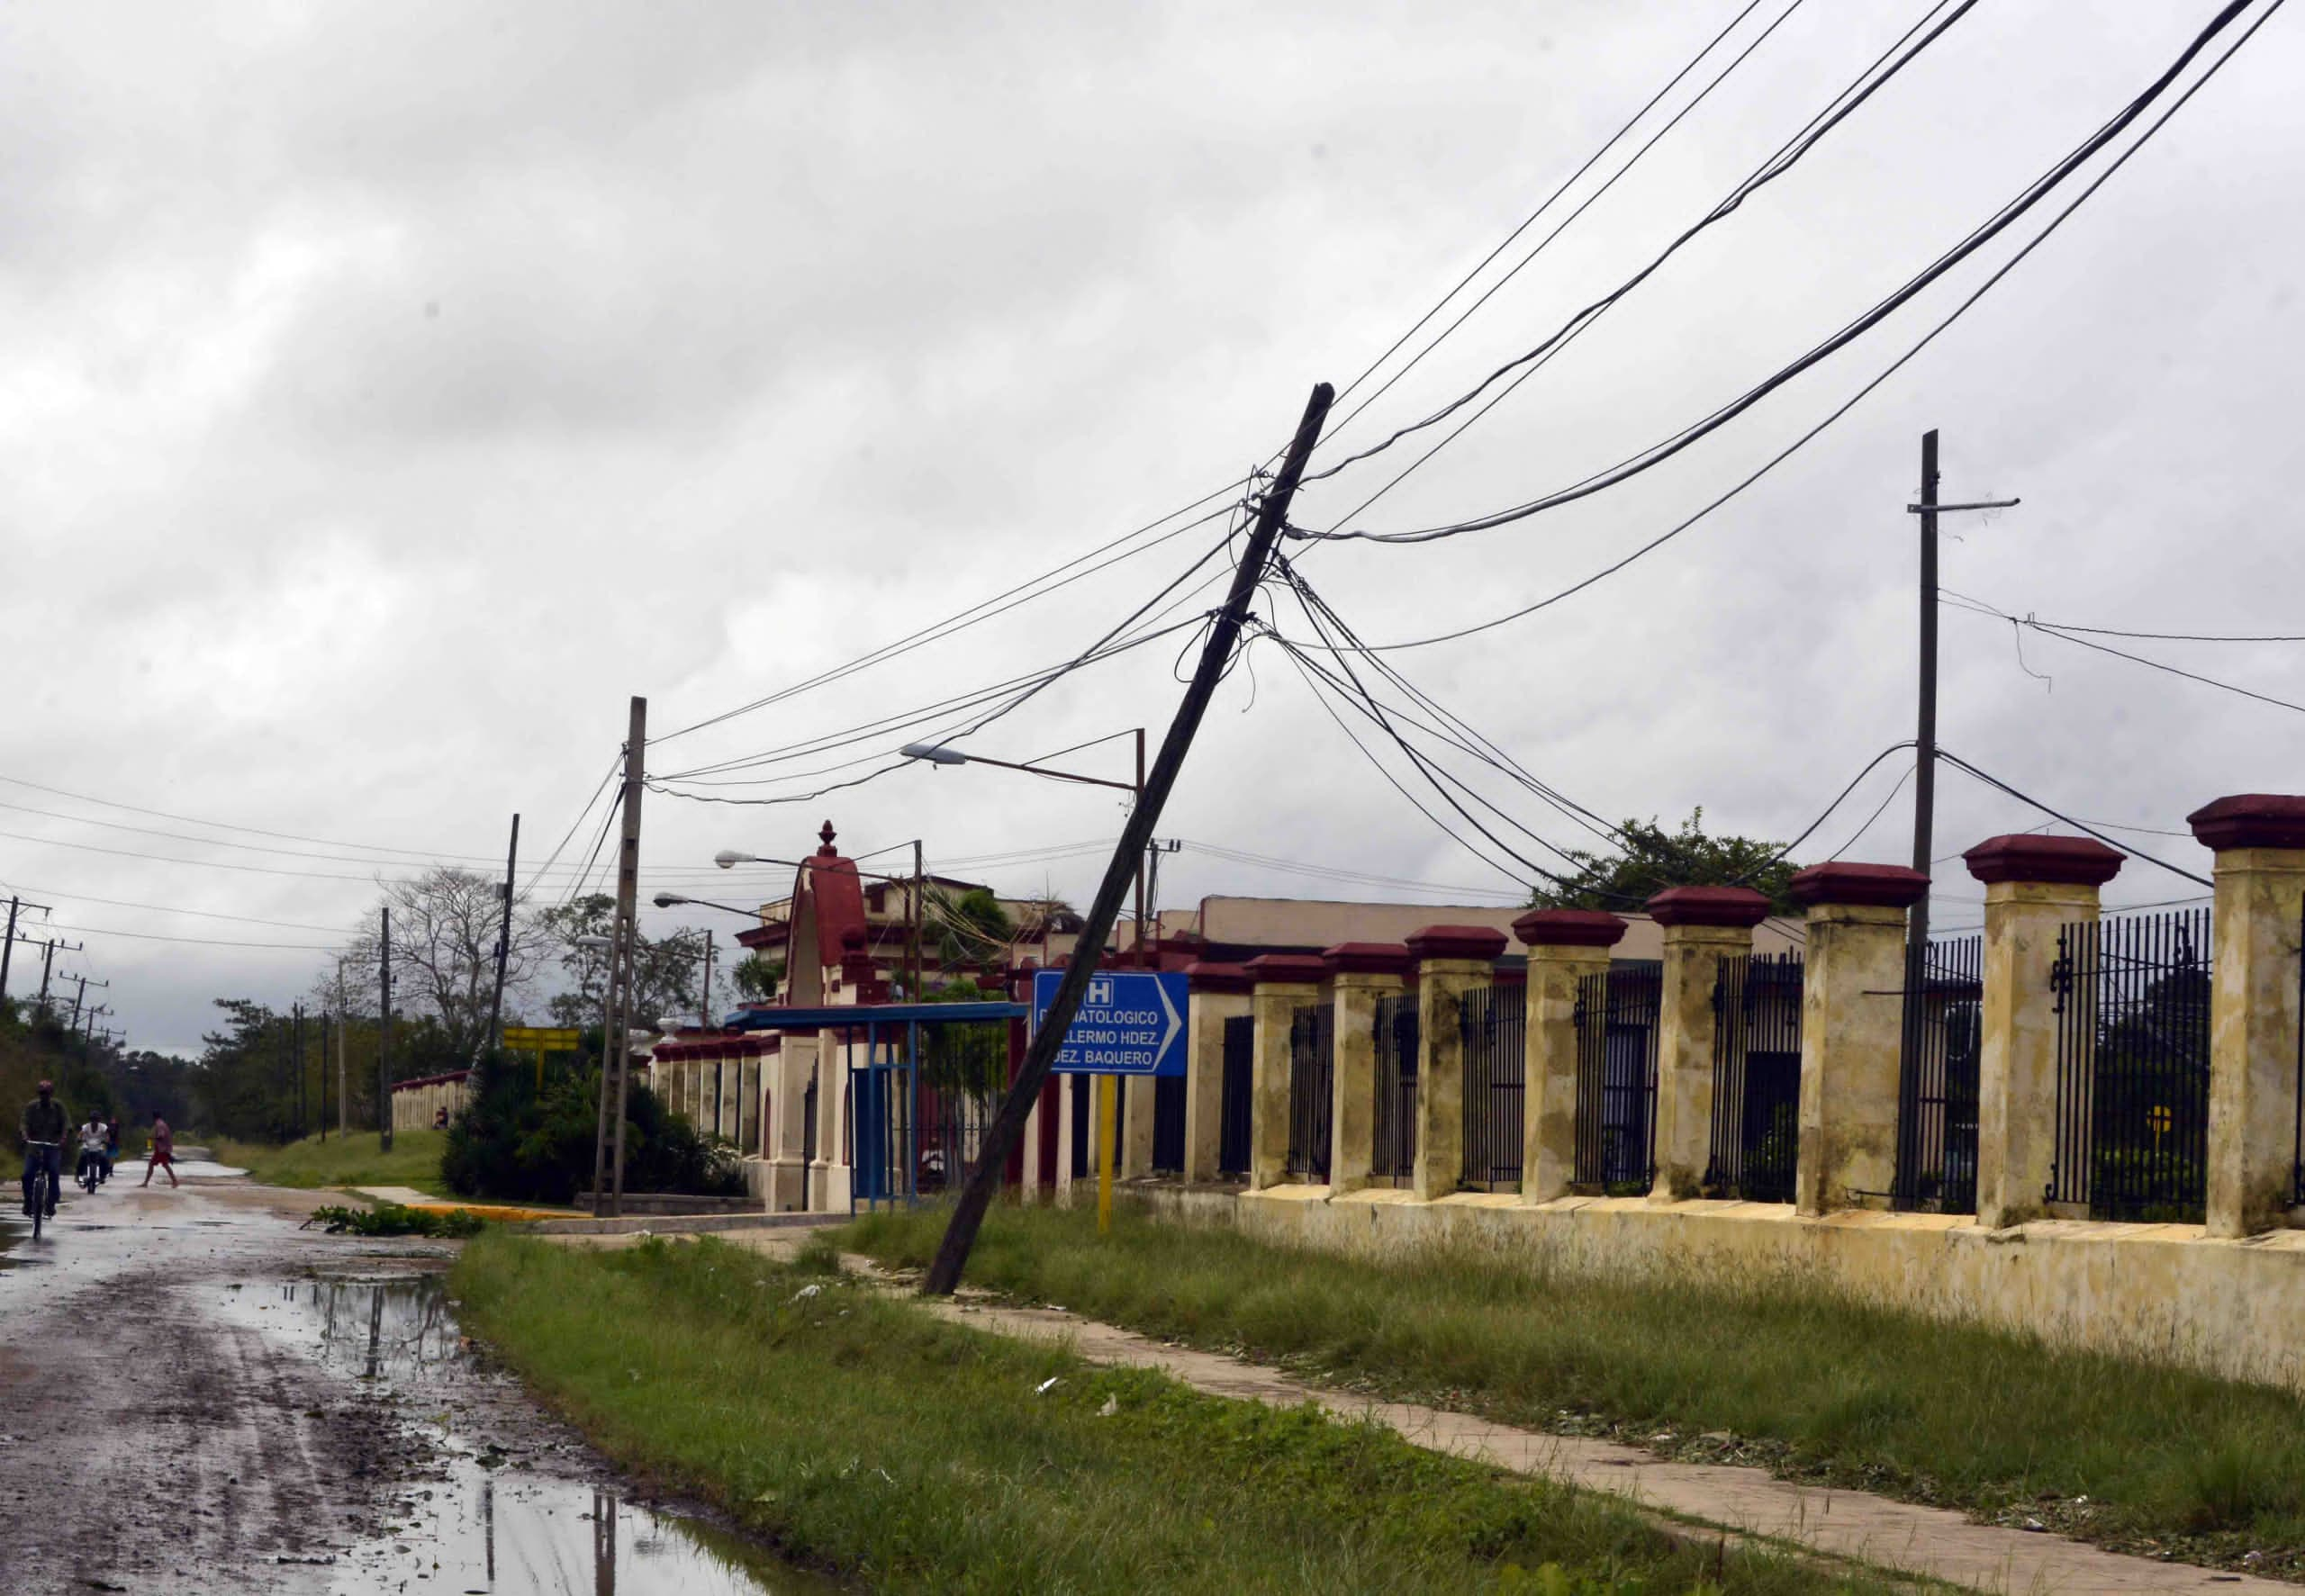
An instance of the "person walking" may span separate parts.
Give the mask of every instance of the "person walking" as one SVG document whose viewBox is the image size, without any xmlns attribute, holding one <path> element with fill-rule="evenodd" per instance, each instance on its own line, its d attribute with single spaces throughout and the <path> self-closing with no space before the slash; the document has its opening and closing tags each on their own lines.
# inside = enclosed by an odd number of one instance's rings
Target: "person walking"
<svg viewBox="0 0 2305 1596">
<path fill-rule="evenodd" d="M 173 1166 L 173 1138 L 172 1132 L 165 1118 L 155 1113 L 151 1137 L 151 1150 L 145 1178 L 140 1188 L 149 1186 L 153 1173 L 164 1167 L 167 1171 L 172 1187 L 181 1186 Z"/>
<path fill-rule="evenodd" d="M 44 1217 L 54 1217 L 60 1182 L 62 1144 L 71 1123 L 62 1105 L 55 1099 L 52 1081 L 44 1079 L 38 1082 L 36 1097 L 26 1105 L 20 1119 L 20 1138 L 25 1145 L 25 1159 L 23 1175 L 23 1212 L 29 1217 L 32 1213 L 32 1188 L 35 1174 L 44 1167 L 48 1176 Z"/>
</svg>

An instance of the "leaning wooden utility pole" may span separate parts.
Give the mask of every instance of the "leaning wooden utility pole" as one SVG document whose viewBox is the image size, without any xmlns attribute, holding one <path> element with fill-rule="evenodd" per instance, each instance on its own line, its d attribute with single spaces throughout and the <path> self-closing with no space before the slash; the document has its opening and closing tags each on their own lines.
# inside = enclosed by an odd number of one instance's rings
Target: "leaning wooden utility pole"
<svg viewBox="0 0 2305 1596">
<path fill-rule="evenodd" d="M 645 767 L 646 699 L 637 696 L 631 699 L 625 762 L 615 916 L 611 930 L 610 967 L 603 1052 L 601 1136 L 596 1147 L 594 1211 L 599 1215 L 605 1195 L 609 1216 L 620 1216 L 624 1178 L 626 1123 L 628 1108 L 629 1035 L 637 959 L 637 904 L 641 794 Z M 613 1067 L 613 1085 L 607 1078 Z"/>
<path fill-rule="evenodd" d="M 1330 384 L 1316 384 L 1273 486 L 1259 505 L 1257 518 L 1227 597 L 1107 869 L 1046 1016 L 1035 1032 L 1017 1077 L 986 1136 L 923 1286 L 924 1294 L 943 1295 L 954 1293 L 990 1204 L 1005 1179 L 1008 1155 L 1033 1109 L 1112 930 L 1122 899 L 1144 865 L 1145 848 L 1205 711 L 1226 665 L 1333 397 Z"/>
</svg>

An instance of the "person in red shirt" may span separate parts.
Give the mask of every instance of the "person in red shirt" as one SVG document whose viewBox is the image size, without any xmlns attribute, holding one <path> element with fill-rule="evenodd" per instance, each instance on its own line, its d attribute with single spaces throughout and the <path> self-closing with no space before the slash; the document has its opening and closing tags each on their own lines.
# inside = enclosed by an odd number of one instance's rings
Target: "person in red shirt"
<svg viewBox="0 0 2305 1596">
<path fill-rule="evenodd" d="M 154 1172 L 164 1168 L 167 1170 L 172 1187 L 181 1186 L 173 1168 L 172 1149 L 173 1138 L 171 1130 L 165 1118 L 155 1114 L 151 1140 L 151 1151 L 143 1186 L 149 1186 Z"/>
</svg>

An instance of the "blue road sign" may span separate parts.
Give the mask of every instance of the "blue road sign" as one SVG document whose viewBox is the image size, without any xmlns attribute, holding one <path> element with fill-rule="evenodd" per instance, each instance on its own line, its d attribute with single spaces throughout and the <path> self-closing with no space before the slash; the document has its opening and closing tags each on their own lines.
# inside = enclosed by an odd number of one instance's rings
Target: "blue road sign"
<svg viewBox="0 0 2305 1596">
<path fill-rule="evenodd" d="M 1053 1069 L 1061 1073 L 1178 1076 L 1185 1074 L 1189 980 L 1182 973 L 1108 970 L 1093 975 Z M 1043 1023 L 1063 974 L 1059 969 L 1035 971 L 1033 1006 L 1035 1029 Z"/>
</svg>

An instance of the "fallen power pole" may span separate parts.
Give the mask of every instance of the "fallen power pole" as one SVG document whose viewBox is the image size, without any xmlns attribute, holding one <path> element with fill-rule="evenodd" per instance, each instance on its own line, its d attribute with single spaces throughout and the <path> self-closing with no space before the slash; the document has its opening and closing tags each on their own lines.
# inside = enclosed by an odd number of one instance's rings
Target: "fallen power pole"
<svg viewBox="0 0 2305 1596">
<path fill-rule="evenodd" d="M 24 908 L 39 908 L 45 914 L 52 912 L 52 906 L 27 902 L 15 896 L 10 897 L 5 933 L 0 935 L 0 1000 L 5 1000 L 13 947 L 18 940 L 17 926 L 21 910 Z"/>
<path fill-rule="evenodd" d="M 1018 1140 L 1106 946 L 1124 897 L 1143 870 L 1151 836 L 1208 703 L 1225 671 L 1305 468 L 1334 395 L 1329 383 L 1316 384 L 1272 488 L 1264 497 L 1230 590 L 1107 869 L 1047 1014 L 1035 1032 L 1020 1070 L 985 1138 L 922 1288 L 926 1294 L 949 1295 L 955 1290 L 985 1213 L 1004 1181 L 1009 1151 Z"/>
</svg>

